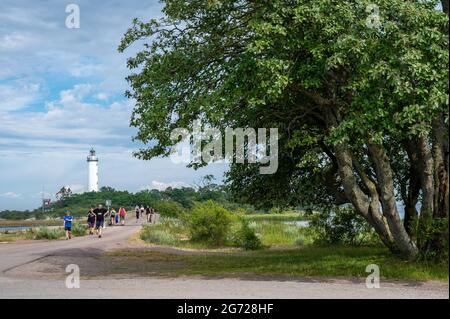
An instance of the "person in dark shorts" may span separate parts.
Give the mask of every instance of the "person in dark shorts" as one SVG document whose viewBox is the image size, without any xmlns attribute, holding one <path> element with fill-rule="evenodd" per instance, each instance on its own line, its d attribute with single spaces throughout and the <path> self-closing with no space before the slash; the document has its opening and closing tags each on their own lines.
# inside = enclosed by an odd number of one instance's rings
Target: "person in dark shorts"
<svg viewBox="0 0 450 319">
<path fill-rule="evenodd" d="M 99 238 L 103 237 L 102 236 L 102 229 L 104 225 L 104 222 L 105 216 L 107 213 L 107 209 L 105 208 L 100 204 L 94 209 L 94 213 L 96 217 L 96 226 L 95 228 Z"/>
<path fill-rule="evenodd" d="M 95 226 L 96 218 L 96 216 L 94 212 L 94 208 L 92 207 L 91 207 L 88 213 L 87 218 L 87 222 L 89 229 L 89 235 L 93 235 Z"/>
<path fill-rule="evenodd" d="M 72 238 L 71 234 L 71 230 L 72 226 L 73 216 L 71 216 L 71 213 L 67 211 L 64 217 L 64 228 L 66 232 L 66 240 L 70 239 Z"/>
<path fill-rule="evenodd" d="M 148 222 L 151 222 L 151 218 L 152 208 L 149 206 L 147 206 L 145 210 L 146 217 L 146 221 Z"/>
<path fill-rule="evenodd" d="M 112 226 L 114 225 L 115 221 L 116 214 L 117 214 L 114 208 L 111 208 L 110 213 L 110 220 L 109 225 Z"/>
<path fill-rule="evenodd" d="M 140 210 L 139 206 L 136 206 L 135 209 L 136 222 L 138 222 L 140 215 Z"/>
</svg>

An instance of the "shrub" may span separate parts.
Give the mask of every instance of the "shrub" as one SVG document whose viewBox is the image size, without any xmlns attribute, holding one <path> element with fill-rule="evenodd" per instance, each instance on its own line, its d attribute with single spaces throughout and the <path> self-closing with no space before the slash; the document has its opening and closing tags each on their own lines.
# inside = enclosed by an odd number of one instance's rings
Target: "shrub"
<svg viewBox="0 0 450 319">
<path fill-rule="evenodd" d="M 195 203 L 191 213 L 183 216 L 183 218 L 187 226 L 192 241 L 205 242 L 214 245 L 220 245 L 224 243 L 229 232 L 231 223 L 234 217 L 229 211 L 222 206 L 212 201 L 208 201 L 203 203 Z"/>
<path fill-rule="evenodd" d="M 427 261 L 439 262 L 442 261 L 448 261 L 449 243 L 449 222 L 448 218 L 431 218 L 431 216 L 426 216 L 421 219 L 418 217 L 414 219 L 412 224 L 417 235 L 418 248 L 420 252 L 417 260 L 428 262 Z"/>
<path fill-rule="evenodd" d="M 336 244 L 353 245 L 370 244 L 379 243 L 378 238 L 372 228 L 362 216 L 358 215 L 354 209 L 347 207 L 343 208 L 334 208 L 329 210 L 325 210 L 310 215 L 309 225 L 313 233 L 315 238 L 314 242 L 318 244 Z"/>
<path fill-rule="evenodd" d="M 47 227 L 39 227 L 35 229 L 31 229 L 31 233 L 33 238 L 36 239 L 47 239 L 51 240 L 58 239 L 65 236 L 65 232 L 63 228 L 57 227 L 59 228 L 53 228 L 51 229 Z"/>
<path fill-rule="evenodd" d="M 76 222 L 78 223 L 73 223 L 72 228 L 72 235 L 77 236 L 82 236 L 86 235 L 86 234 L 88 230 L 87 225 L 80 223 Z"/>
<path fill-rule="evenodd" d="M 261 249 L 262 245 L 261 241 L 257 235 L 254 228 L 250 226 L 246 220 L 242 220 L 240 228 L 238 229 L 236 233 L 233 237 L 234 244 L 247 250 L 254 250 Z"/>
<path fill-rule="evenodd" d="M 184 212 L 183 206 L 180 204 L 174 201 L 159 201 L 155 206 L 156 212 L 166 217 L 180 217 Z"/>
</svg>

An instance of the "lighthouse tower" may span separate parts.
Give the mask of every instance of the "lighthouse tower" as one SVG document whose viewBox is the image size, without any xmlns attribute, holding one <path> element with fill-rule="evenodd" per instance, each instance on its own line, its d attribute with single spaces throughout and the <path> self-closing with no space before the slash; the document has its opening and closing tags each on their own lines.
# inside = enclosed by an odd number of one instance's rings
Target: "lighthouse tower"
<svg viewBox="0 0 450 319">
<path fill-rule="evenodd" d="M 97 192 L 98 190 L 98 159 L 96 155 L 95 150 L 92 148 L 88 157 L 87 156 L 88 168 L 88 192 L 93 192 L 91 191 Z"/>
</svg>

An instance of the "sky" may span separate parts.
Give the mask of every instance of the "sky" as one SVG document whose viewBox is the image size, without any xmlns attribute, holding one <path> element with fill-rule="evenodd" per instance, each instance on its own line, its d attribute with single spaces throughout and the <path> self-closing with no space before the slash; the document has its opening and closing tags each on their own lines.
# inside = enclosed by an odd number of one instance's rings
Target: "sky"
<svg viewBox="0 0 450 319">
<path fill-rule="evenodd" d="M 51 0 L 0 0 L 0 210 L 15 209 L 23 210 L 37 208 L 41 203 L 42 193 L 54 200 L 54 194 L 63 186 L 70 186 L 75 193 L 87 190 L 87 156 L 91 147 L 96 149 L 99 160 L 99 184 L 133 192 L 148 188 L 164 189 L 169 186 L 176 187 L 192 185 L 200 180 L 205 174 L 213 174 L 219 183 L 222 179 L 226 164 L 212 164 L 197 171 L 182 164 L 173 163 L 169 158 L 156 158 L 149 161 L 137 160 L 131 153 L 142 145 L 131 140 L 137 130 L 128 126 L 134 102 L 124 97 L 124 92 L 128 87 L 125 78 L 130 72 L 126 67 L 126 58 L 139 50 L 138 46 L 133 47 L 124 54 L 117 53 L 117 45 L 135 17 L 144 20 L 161 17 L 162 4 L 155 0 L 146 1 L 138 0 L 73 1 Z M 77 4 L 80 9 L 80 28 L 66 28 L 66 6 L 71 3 Z"/>
</svg>

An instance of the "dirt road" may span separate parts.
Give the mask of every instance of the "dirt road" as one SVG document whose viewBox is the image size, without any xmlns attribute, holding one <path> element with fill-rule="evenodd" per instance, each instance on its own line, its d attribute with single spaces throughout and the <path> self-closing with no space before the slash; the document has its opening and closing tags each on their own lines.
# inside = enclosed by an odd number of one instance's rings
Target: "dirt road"
<svg viewBox="0 0 450 319">
<path fill-rule="evenodd" d="M 80 288 L 67 289 L 65 267 L 54 268 L 51 262 L 52 256 L 69 256 L 77 263 L 77 254 L 92 253 L 89 261 L 91 269 L 97 257 L 106 250 L 128 247 L 127 239 L 141 228 L 133 220 L 126 226 L 108 227 L 102 239 L 92 236 L 87 236 L 65 241 L 34 241 L 0 244 L 0 298 L 168 298 L 390 298 L 449 298 L 448 284 L 432 282 L 422 283 L 409 283 L 381 282 L 381 289 L 367 289 L 364 282 L 347 280 L 323 280 L 301 279 L 296 280 L 268 279 L 247 280 L 228 278 L 201 278 L 197 277 L 169 278 L 152 277 L 138 278 L 131 275 L 124 278 L 112 277 L 108 278 L 96 276 L 89 278 L 81 278 Z M 97 273 L 102 274 L 102 268 Z"/>
</svg>

